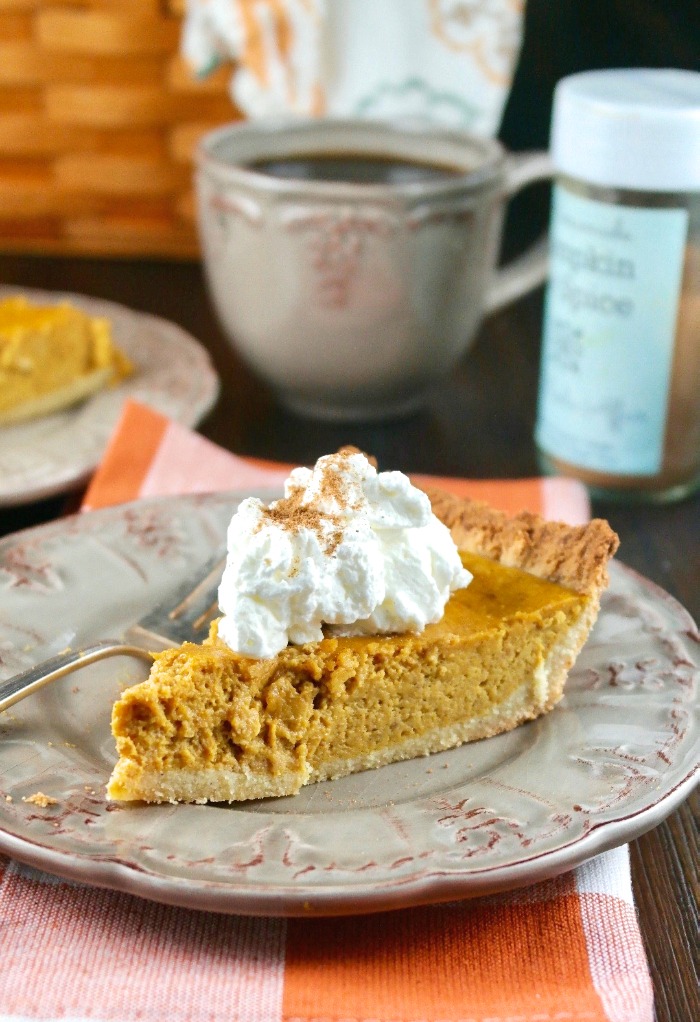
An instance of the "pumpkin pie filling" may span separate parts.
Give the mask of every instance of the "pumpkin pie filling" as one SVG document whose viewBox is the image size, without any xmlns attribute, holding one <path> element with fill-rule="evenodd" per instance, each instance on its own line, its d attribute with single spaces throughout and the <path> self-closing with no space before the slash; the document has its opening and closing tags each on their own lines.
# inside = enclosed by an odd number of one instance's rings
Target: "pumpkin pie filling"
<svg viewBox="0 0 700 1022">
<path fill-rule="evenodd" d="M 271 658 L 238 655 L 218 636 L 216 621 L 203 645 L 188 644 L 157 654 L 149 679 L 125 691 L 113 709 L 113 727 L 119 758 L 107 790 L 112 799 L 158 801 L 226 801 L 294 794 L 304 784 L 423 755 L 503 732 L 552 709 L 562 696 L 565 679 L 597 616 L 600 593 L 607 583 L 606 565 L 617 546 L 617 538 L 604 521 L 577 527 L 547 522 L 526 513 L 511 518 L 484 505 L 431 493 L 433 512 L 449 527 L 473 582 L 451 595 L 441 620 L 416 634 L 332 636 L 300 645 L 289 645 Z"/>
<path fill-rule="evenodd" d="M 0 302 L 0 425 L 20 422 L 54 412 L 74 404 L 110 384 L 131 375 L 133 368 L 130 362 L 113 343 L 109 320 L 98 317 L 91 317 L 66 302 L 53 306 L 34 305 L 20 295 Z"/>
</svg>

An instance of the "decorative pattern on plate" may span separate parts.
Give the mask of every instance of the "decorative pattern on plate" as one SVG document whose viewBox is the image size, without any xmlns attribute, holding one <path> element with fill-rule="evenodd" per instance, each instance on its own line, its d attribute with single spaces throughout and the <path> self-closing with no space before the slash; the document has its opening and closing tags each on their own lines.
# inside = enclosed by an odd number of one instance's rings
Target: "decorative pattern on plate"
<svg viewBox="0 0 700 1022">
<path fill-rule="evenodd" d="M 700 756 L 700 636 L 689 616 L 669 595 L 616 562 L 599 620 L 570 678 L 563 701 L 551 714 L 505 735 L 429 757 L 307 787 L 294 797 L 225 806 L 122 806 L 105 802 L 104 787 L 115 757 L 109 726 L 111 704 L 121 687 L 143 676 L 144 666 L 126 659 L 102 662 L 41 691 L 0 716 L 0 849 L 24 862 L 68 878 L 125 890 L 150 899 L 225 912 L 273 915 L 356 912 L 473 895 L 525 885 L 569 869 L 595 853 L 633 838 L 656 824 L 683 800 L 694 784 Z M 0 679 L 70 645 L 113 636 L 161 599 L 216 549 L 239 497 L 229 494 L 149 501 L 56 522 L 0 541 Z M 21 800 L 39 791 L 58 800 L 45 808 Z"/>
<path fill-rule="evenodd" d="M 53 304 L 66 300 L 95 316 L 104 316 L 112 321 L 114 340 L 136 365 L 136 373 L 118 386 L 104 390 L 67 410 L 25 423 L 0 428 L 0 506 L 16 505 L 29 502 L 68 490 L 84 481 L 97 465 L 127 397 L 144 403 L 187 426 L 195 426 L 212 407 L 218 394 L 219 382 L 206 351 L 197 341 L 175 324 L 110 302 L 71 294 L 1 287 L 0 299 L 20 292 L 36 303 Z"/>
</svg>

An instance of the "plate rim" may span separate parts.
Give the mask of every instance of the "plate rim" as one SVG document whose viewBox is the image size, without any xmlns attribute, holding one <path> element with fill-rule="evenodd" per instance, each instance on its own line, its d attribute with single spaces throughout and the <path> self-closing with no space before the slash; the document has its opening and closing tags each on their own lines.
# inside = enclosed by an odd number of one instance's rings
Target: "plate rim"
<svg viewBox="0 0 700 1022">
<path fill-rule="evenodd" d="M 125 893 L 150 901 L 181 908 L 255 917 L 295 917 L 356 915 L 409 908 L 449 901 L 471 899 L 523 889 L 566 873 L 599 854 L 634 840 L 658 825 L 690 795 L 700 779 L 700 766 L 696 765 L 671 789 L 654 802 L 619 819 L 594 824 L 587 833 L 554 849 L 521 859 L 511 865 L 473 869 L 468 875 L 427 869 L 413 877 L 390 884 L 370 884 L 360 895 L 348 885 L 292 888 L 288 885 L 270 886 L 251 884 L 244 888 L 202 879 L 193 888 L 192 881 L 165 876 L 119 860 L 112 856 L 99 857 L 63 852 L 39 843 L 7 833 L 0 822 L 0 851 L 13 859 L 56 876 L 87 886 Z M 80 869 L 87 861 L 92 871 L 89 880 Z M 148 889 L 144 890 L 142 877 L 148 877 Z"/>
<path fill-rule="evenodd" d="M 136 863 L 123 861 L 113 854 L 98 855 L 58 849 L 43 842 L 8 832 L 0 819 L 0 851 L 14 859 L 70 881 L 126 893 L 164 904 L 227 914 L 297 917 L 361 914 L 482 896 L 517 889 L 560 875 L 596 855 L 637 838 L 659 824 L 685 800 L 700 780 L 700 761 L 696 763 L 667 789 L 648 793 L 655 796 L 634 811 L 595 823 L 586 831 L 553 848 L 519 858 L 504 865 L 471 867 L 469 873 L 429 867 L 390 883 L 384 879 L 359 885 L 337 883 L 324 885 L 279 883 L 272 886 L 254 881 L 243 886 L 218 880 L 180 878 L 156 872 Z M 252 495 L 252 489 L 234 489 L 212 493 L 150 498 L 92 512 L 89 517 L 78 514 L 16 532 L 0 540 L 0 548 L 42 533 L 59 532 L 72 521 L 85 523 L 137 508 L 155 505 L 224 503 Z M 632 577 L 657 599 L 666 600 L 697 635 L 697 627 L 691 615 L 676 598 L 654 582 L 616 558 L 615 570 Z M 263 492 L 271 495 L 276 491 L 272 488 Z"/>
</svg>

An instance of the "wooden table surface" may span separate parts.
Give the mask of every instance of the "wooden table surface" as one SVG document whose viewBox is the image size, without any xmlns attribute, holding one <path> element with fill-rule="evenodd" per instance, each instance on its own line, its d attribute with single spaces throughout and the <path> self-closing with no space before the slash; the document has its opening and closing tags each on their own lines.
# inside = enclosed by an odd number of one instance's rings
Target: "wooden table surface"
<svg viewBox="0 0 700 1022">
<path fill-rule="evenodd" d="M 301 420 L 283 412 L 240 363 L 224 339 L 210 307 L 198 264 L 39 258 L 0 255 L 0 278 L 4 283 L 76 292 L 102 297 L 173 320 L 199 338 L 209 350 L 222 382 L 220 402 L 199 429 L 211 440 L 237 453 L 298 463 L 309 462 L 349 441 L 375 454 L 382 466 L 414 472 L 470 477 L 520 477 L 539 473 L 532 440 L 536 400 L 542 308 L 541 290 L 484 323 L 475 346 L 420 414 L 400 421 L 348 427 Z M 632 870 L 636 902 L 654 984 L 658 1022 L 683 1022 L 700 1019 L 700 999 L 697 972 L 698 791 L 660 825 L 631 844 Z M 675 505 L 662 507 L 595 502 L 594 513 L 607 517 L 622 539 L 619 558 L 668 590 L 700 621 L 700 495 Z M 65 496 L 31 505 L 0 510 L 0 535 L 54 518 L 66 512 Z"/>
</svg>

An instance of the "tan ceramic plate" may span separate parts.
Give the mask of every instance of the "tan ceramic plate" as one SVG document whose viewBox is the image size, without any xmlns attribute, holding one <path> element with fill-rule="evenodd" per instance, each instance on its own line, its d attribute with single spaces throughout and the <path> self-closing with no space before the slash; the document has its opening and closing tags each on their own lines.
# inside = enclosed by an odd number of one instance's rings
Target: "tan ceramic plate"
<svg viewBox="0 0 700 1022">
<path fill-rule="evenodd" d="M 109 727 L 110 706 L 121 686 L 142 676 L 144 666 L 124 659 L 104 662 L 31 697 L 0 716 L 0 851 L 59 875 L 169 903 L 230 913 L 286 914 L 358 912 L 475 895 L 525 885 L 569 869 L 595 853 L 627 841 L 659 823 L 692 789 L 700 752 L 697 692 L 700 654 L 697 630 L 685 611 L 663 591 L 616 563 L 601 617 L 567 685 L 565 700 L 548 716 L 508 734 L 430 757 L 309 787 L 295 797 L 228 806 L 121 806 L 105 803 L 104 787 L 115 758 Z M 160 600 L 218 547 L 237 499 L 229 494 L 143 502 L 63 520 L 0 541 L 0 677 L 7 677 L 66 647 L 113 635 Z M 40 791 L 58 801 L 45 809 L 22 800 Z"/>
<path fill-rule="evenodd" d="M 196 340 L 175 324 L 113 303 L 71 294 L 0 287 L 0 300 L 18 293 L 37 303 L 53 304 L 66 299 L 94 316 L 105 316 L 112 322 L 114 340 L 136 365 L 136 374 L 115 387 L 102 390 L 68 409 L 24 423 L 0 427 L 0 507 L 19 505 L 68 491 L 84 482 L 97 465 L 119 416 L 124 400 L 130 398 L 148 405 L 186 426 L 195 426 L 213 406 L 219 392 L 219 381 L 206 351 Z"/>
</svg>

